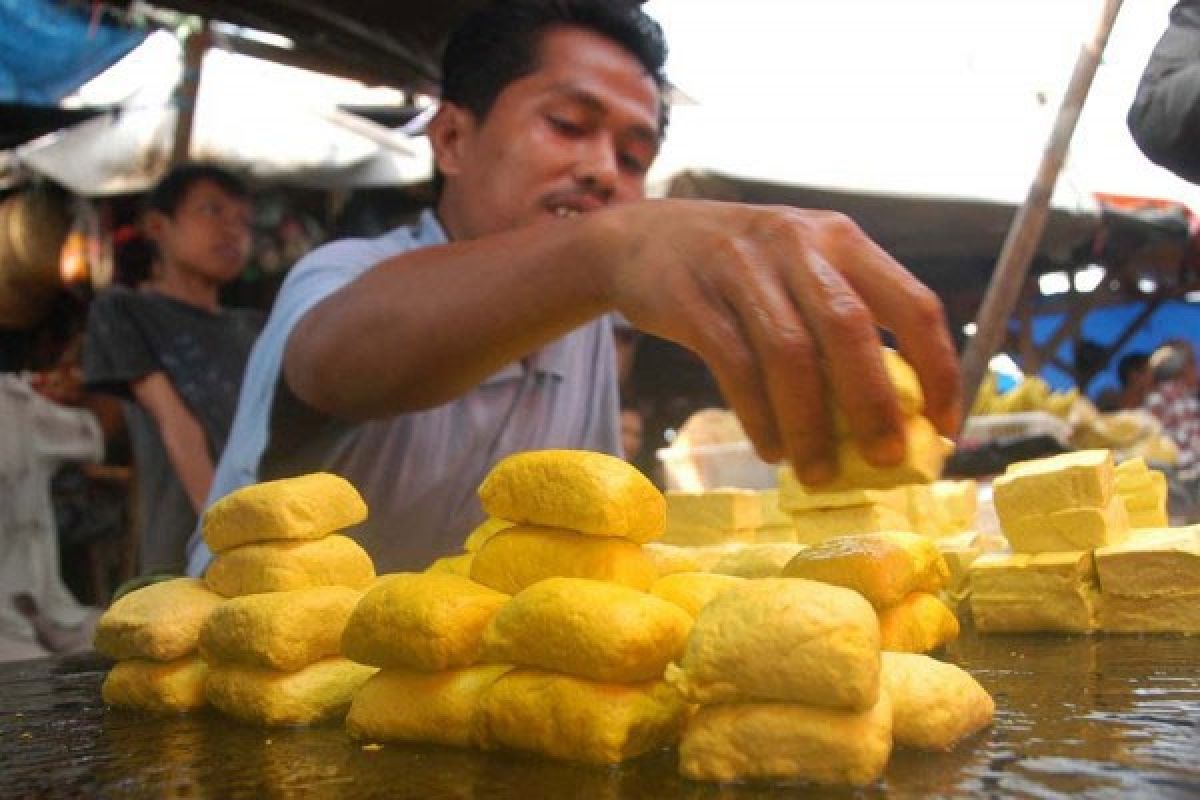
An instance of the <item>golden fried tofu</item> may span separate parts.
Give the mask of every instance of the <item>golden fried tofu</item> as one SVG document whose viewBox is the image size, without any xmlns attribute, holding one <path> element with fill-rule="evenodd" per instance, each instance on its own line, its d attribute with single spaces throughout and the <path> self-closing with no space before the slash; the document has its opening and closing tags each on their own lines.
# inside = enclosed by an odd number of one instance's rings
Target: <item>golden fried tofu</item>
<svg viewBox="0 0 1200 800">
<path fill-rule="evenodd" d="M 377 584 L 363 596 L 346 625 L 342 640 L 342 652 L 347 657 L 363 663 L 390 668 L 400 668 L 433 672 L 469 666 L 478 661 L 483 650 L 483 632 L 494 616 L 509 600 L 509 596 L 457 575 L 441 573 L 401 573 Z"/>
<path fill-rule="evenodd" d="M 677 606 L 657 597 L 621 585 L 576 578 L 549 578 L 518 593 L 495 616 L 484 633 L 484 656 L 487 661 L 561 672 L 604 682 L 633 682 L 660 678 L 667 663 L 680 655 L 693 620 Z"/>
<path fill-rule="evenodd" d="M 934 592 L 948 584 L 949 569 L 935 543 L 928 538 L 917 534 L 901 532 L 890 532 L 837 537 L 799 552 L 783 569 L 783 576 L 809 579 L 852 589 L 860 593 L 877 608 L 892 607 L 913 591 Z"/>
<path fill-rule="evenodd" d="M 748 544 L 729 553 L 717 561 L 710 569 L 714 573 L 749 578 L 777 577 L 794 556 L 807 546 L 791 542 Z"/>
<path fill-rule="evenodd" d="M 430 573 L 447 573 L 469 578 L 472 564 L 474 559 L 474 553 L 469 552 L 437 559 L 424 571 Z"/>
<path fill-rule="evenodd" d="M 343 586 L 364 590 L 375 578 L 374 566 L 369 556 L 358 543 L 347 537 L 335 534 L 319 539 L 248 544 L 228 550 L 216 556 L 207 569 L 205 580 L 209 588 L 221 595 L 231 597 L 266 592 L 276 592 L 323 586 Z"/>
<path fill-rule="evenodd" d="M 163 662 L 135 658 L 117 662 L 105 678 L 101 691 L 103 700 L 107 705 L 161 712 L 186 712 L 201 708 L 205 703 L 205 686 L 208 674 L 208 665 L 197 655 L 189 655 L 170 661 Z"/>
<path fill-rule="evenodd" d="M 643 551 L 641 546 L 625 538 L 583 534 L 561 529 L 519 525 L 499 532 L 488 540 L 475 555 L 471 567 L 471 578 L 477 582 L 508 594 L 514 594 L 533 584 L 550 577 L 584 578 L 622 584 L 645 591 L 659 575 L 652 561 Z"/>
<path fill-rule="evenodd" d="M 287 671 L 294 671 L 325 658 L 339 655 L 342 632 L 349 617 L 362 595 L 358 590 L 337 586 L 323 586 L 282 592 L 263 593 L 232 598 L 219 605 L 209 617 L 200 634 L 200 653 L 210 663 L 231 663 Z"/>
<path fill-rule="evenodd" d="M 891 700 L 893 711 L 893 737 L 897 745 L 925 750 L 943 751 L 953 748 L 955 744 L 990 724 L 994 714 L 994 701 L 985 689 L 969 674 L 958 666 L 918 654 L 885 652 L 882 657 L 882 677 L 884 689 Z"/>
<path fill-rule="evenodd" d="M 487 540 L 502 530 L 512 527 L 514 523 L 507 520 L 494 517 L 488 517 L 467 535 L 462 548 L 469 553 L 477 552 Z"/>
<path fill-rule="evenodd" d="M 666 677 L 692 703 L 712 703 L 772 700 L 862 711 L 872 707 L 878 699 L 880 638 L 876 612 L 862 596 L 848 589 L 795 578 L 749 580 L 717 595 L 697 615 L 681 661 L 667 669 Z"/>
<path fill-rule="evenodd" d="M 205 586 L 204 582 L 190 578 L 179 578 L 148 585 L 121 597 L 102 615 L 97 626 L 94 645 L 98 652 L 113 659 L 147 659 L 155 661 L 175 661 L 196 651 L 201 628 L 209 615 L 225 599 Z"/>
<path fill-rule="evenodd" d="M 820 708 L 790 703 L 736 703 L 701 706 L 688 721 L 679 746 L 680 773 L 689 779 L 726 782 L 754 778 L 801 781 L 827 785 L 865 786 L 881 778 L 892 749 L 892 708 L 886 693 L 880 693 L 876 702 L 866 710 L 857 711 Z"/>
<path fill-rule="evenodd" d="M 677 605 L 694 618 L 704 606 L 719 594 L 733 586 L 741 584 L 745 579 L 737 576 L 696 572 L 681 572 L 666 575 L 656 581 L 650 588 L 650 593 Z"/>
<path fill-rule="evenodd" d="M 463 747 L 472 744 L 472 727 L 482 696 L 495 681 L 513 668 L 506 665 L 483 665 L 434 673 L 392 669 L 382 670 L 367 680 L 355 695 L 346 720 L 347 731 L 354 739 L 391 740 L 435 743 Z"/>
<path fill-rule="evenodd" d="M 881 648 L 885 651 L 894 651 L 912 653 L 928 653 L 956 639 L 960 631 L 958 620 L 954 613 L 934 595 L 924 592 L 912 592 L 897 605 L 878 610 L 881 639 Z"/>
<path fill-rule="evenodd" d="M 340 717 L 345 714 L 355 693 L 377 669 L 340 658 L 330 658 L 315 663 L 292 673 L 238 665 L 219 664 L 211 666 L 205 695 L 210 704 L 227 715 L 249 723 L 266 726 L 308 725 Z"/>
<path fill-rule="evenodd" d="M 479 496 L 484 510 L 490 515 L 520 523 L 567 529 L 584 533 L 624 537 L 641 544 L 658 538 L 665 532 L 666 502 L 661 493 L 637 468 L 619 458 L 596 452 L 573 450 L 541 450 L 517 453 L 502 459 L 489 473 L 479 488 Z"/>
<path fill-rule="evenodd" d="M 910 531 L 913 527 L 907 515 L 899 512 L 889 506 L 876 504 L 864 506 L 851 506 L 793 512 L 796 542 L 810 545 L 819 544 L 833 538 L 843 536 L 892 531 Z"/>
<path fill-rule="evenodd" d="M 500 678 L 484 693 L 475 722 L 475 740 L 485 749 L 508 748 L 533 752 L 553 758 L 599 764 L 615 764 L 677 741 L 686 708 L 678 694 L 661 680 L 627 684 L 599 683 L 568 675 L 516 669 Z"/>
<path fill-rule="evenodd" d="M 314 473 L 295 477 L 255 484 L 236 490 L 213 504 L 203 516 L 202 531 L 205 541 L 215 554 L 246 544 L 269 540 L 298 540 L 316 539 L 366 520 L 367 508 L 357 490 L 345 479 L 330 473 Z"/>
</svg>

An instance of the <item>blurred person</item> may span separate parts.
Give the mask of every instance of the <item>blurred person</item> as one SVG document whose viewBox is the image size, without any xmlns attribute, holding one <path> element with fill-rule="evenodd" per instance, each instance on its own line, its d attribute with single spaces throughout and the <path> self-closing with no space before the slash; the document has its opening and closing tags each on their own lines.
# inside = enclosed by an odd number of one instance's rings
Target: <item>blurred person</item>
<svg viewBox="0 0 1200 800">
<path fill-rule="evenodd" d="M 1169 475 L 1171 479 L 1171 510 L 1173 518 L 1182 517 L 1184 521 L 1194 521 L 1200 511 L 1200 401 L 1197 397 L 1198 377 L 1194 348 L 1187 341 L 1176 341 L 1165 344 L 1153 353 L 1150 359 L 1155 385 L 1147 397 L 1145 407 L 1162 423 L 1163 431 L 1177 446 L 1179 454 L 1177 462 Z"/>
<path fill-rule="evenodd" d="M 1168 26 L 1152 52 L 1143 73 L 1127 116 L 1127 124 L 1135 142 L 1151 161 L 1194 183 L 1200 183 L 1200 0 L 1180 0 L 1170 13 Z"/>
<path fill-rule="evenodd" d="M 820 483 L 837 474 L 830 398 L 835 396 L 866 459 L 879 465 L 901 461 L 905 447 L 900 410 L 882 362 L 878 326 L 890 329 L 923 381 L 930 419 L 951 436 L 958 427 L 960 387 L 953 345 L 938 298 L 844 217 L 826 212 L 691 200 L 645 200 L 646 177 L 667 129 L 662 30 L 634 4 L 586 0 L 508 0 L 477 8 L 451 35 L 443 57 L 441 105 L 427 128 L 435 163 L 436 203 L 413 224 L 375 239 L 334 242 L 307 255 L 290 273 L 249 364 L 228 449 L 221 457 L 209 502 L 249 483 L 325 469 L 344 475 L 365 495 L 369 519 L 351 532 L 384 571 L 419 568 L 461 546 L 461 537 L 483 518 L 475 488 L 499 458 L 517 451 L 557 446 L 621 453 L 612 312 L 620 312 L 638 329 L 683 345 L 706 360 L 760 453 L 771 461 L 787 455 L 804 480 Z M 211 556 L 197 537 L 188 571 L 199 575 Z"/>
<path fill-rule="evenodd" d="M 644 441 L 644 418 L 640 409 L 634 402 L 622 400 L 620 414 L 620 430 L 622 450 L 625 460 L 632 462 L 637 462 L 642 453 Z"/>
<path fill-rule="evenodd" d="M 1125 355 L 1117 363 L 1117 373 L 1120 384 L 1119 409 L 1130 410 L 1142 408 L 1154 384 L 1154 376 L 1150 364 L 1150 355 L 1142 352 L 1133 352 Z"/>
<path fill-rule="evenodd" d="M 147 196 L 143 228 L 155 251 L 154 272 L 135 289 L 116 286 L 98 295 L 90 308 L 84 352 L 84 374 L 88 387 L 125 399 L 136 480 L 140 568 L 142 572 L 183 572 L 186 543 L 212 484 L 213 468 L 228 436 L 244 367 L 261 324 L 259 312 L 221 307 L 217 296 L 221 287 L 236 278 L 246 264 L 249 252 L 251 207 L 248 190 L 236 176 L 214 165 L 191 164 L 174 167 Z"/>
</svg>

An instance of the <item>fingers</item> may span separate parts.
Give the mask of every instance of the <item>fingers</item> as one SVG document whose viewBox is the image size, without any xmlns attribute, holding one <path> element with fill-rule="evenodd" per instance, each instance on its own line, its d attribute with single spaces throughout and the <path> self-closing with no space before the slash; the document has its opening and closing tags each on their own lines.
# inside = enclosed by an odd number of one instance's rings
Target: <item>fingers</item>
<svg viewBox="0 0 1200 800">
<path fill-rule="evenodd" d="M 956 436 L 961 419 L 961 385 L 956 351 L 946 323 L 943 308 L 937 296 L 844 217 L 835 216 L 830 223 L 832 230 L 827 230 L 825 247 L 850 285 L 864 301 L 880 324 L 894 333 L 901 353 L 917 372 L 925 398 L 925 413 L 942 434 Z"/>
</svg>

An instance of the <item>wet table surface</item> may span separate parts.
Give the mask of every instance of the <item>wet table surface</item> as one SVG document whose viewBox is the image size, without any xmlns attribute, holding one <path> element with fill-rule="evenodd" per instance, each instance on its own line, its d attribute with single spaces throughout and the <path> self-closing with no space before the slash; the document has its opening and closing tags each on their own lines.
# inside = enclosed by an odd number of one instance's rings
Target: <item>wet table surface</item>
<svg viewBox="0 0 1200 800">
<path fill-rule="evenodd" d="M 551 762 L 528 756 L 392 744 L 370 750 L 349 739 L 339 727 L 264 730 L 244 726 L 212 713 L 167 717 L 104 709 L 98 693 L 106 664 L 95 655 L 0 665 L 0 797 L 367 798 L 597 798 L 924 797 L 1200 797 L 1200 638 L 1138 637 L 978 636 L 969 631 L 942 656 L 967 668 L 997 699 L 995 726 L 942 755 L 895 750 L 882 783 L 859 792 L 790 785 L 714 785 L 693 783 L 677 777 L 674 750 L 664 750 L 611 769 Z"/>
</svg>

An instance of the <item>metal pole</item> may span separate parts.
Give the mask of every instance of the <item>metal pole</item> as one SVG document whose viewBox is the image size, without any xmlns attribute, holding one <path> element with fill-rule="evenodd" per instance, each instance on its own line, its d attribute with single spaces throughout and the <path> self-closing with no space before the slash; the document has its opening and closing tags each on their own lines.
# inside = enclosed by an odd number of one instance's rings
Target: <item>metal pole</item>
<svg viewBox="0 0 1200 800">
<path fill-rule="evenodd" d="M 1007 323 L 1011 316 L 1045 226 L 1051 196 L 1107 41 L 1123 0 L 1104 0 L 1104 6 L 1092 37 L 1081 49 L 1034 181 L 1009 230 L 977 318 L 977 330 L 968 345 L 962 361 L 964 407 L 970 408 L 988 368 L 988 363 L 1004 341 Z"/>
</svg>

